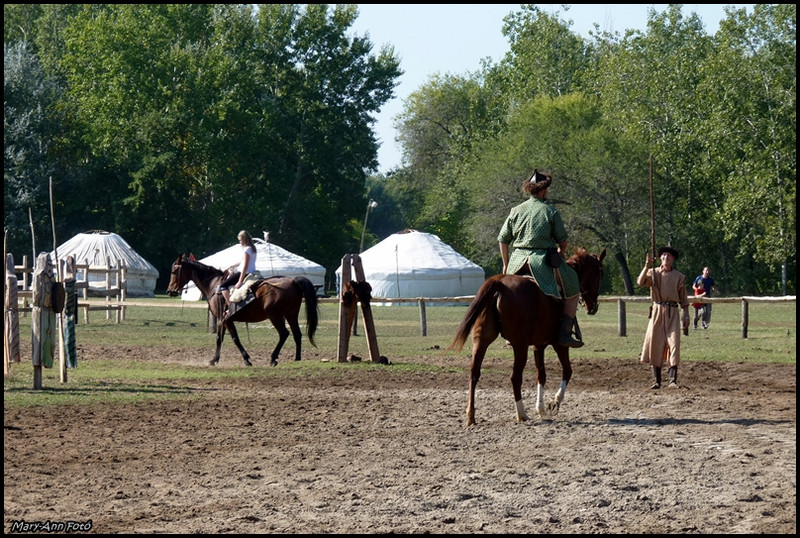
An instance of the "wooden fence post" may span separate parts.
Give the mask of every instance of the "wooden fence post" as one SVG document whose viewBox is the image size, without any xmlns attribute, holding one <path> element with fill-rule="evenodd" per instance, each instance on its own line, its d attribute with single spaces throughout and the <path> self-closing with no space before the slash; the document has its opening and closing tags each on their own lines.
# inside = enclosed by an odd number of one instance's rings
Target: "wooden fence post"
<svg viewBox="0 0 800 538">
<path fill-rule="evenodd" d="M 337 358 L 339 362 L 346 362 L 349 345 L 350 331 L 350 325 L 355 317 L 350 315 L 352 309 L 350 304 L 355 302 L 355 297 L 346 291 L 351 278 L 351 254 L 344 254 L 341 264 L 342 268 L 340 287 L 339 308 L 339 328 Z"/>
<path fill-rule="evenodd" d="M 368 349 L 371 362 L 380 362 L 380 356 L 371 308 L 369 294 L 366 290 L 366 286 L 361 286 L 359 300 L 360 300 L 365 332 L 367 337 Z M 360 284 L 366 284 L 361 258 L 358 254 L 352 254 L 353 266 L 356 273 L 356 281 Z"/>
<path fill-rule="evenodd" d="M 742 301 L 742 338 L 747 339 L 748 335 L 749 311 L 749 303 L 747 299 L 743 298 Z"/>
<path fill-rule="evenodd" d="M 620 298 L 617 302 L 618 302 L 618 336 L 623 337 L 627 335 L 626 330 L 626 306 L 624 301 Z"/>
</svg>

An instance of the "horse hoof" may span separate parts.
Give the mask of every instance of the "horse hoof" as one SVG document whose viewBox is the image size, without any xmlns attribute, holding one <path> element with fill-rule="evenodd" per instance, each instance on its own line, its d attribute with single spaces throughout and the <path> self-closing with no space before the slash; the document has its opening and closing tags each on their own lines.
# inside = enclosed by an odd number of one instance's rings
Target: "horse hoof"
<svg viewBox="0 0 800 538">
<path fill-rule="evenodd" d="M 272 365 L 270 366 L 274 366 L 273 367 L 278 365 L 278 361 L 276 360 L 272 360 L 270 364 Z"/>
<path fill-rule="evenodd" d="M 208 364 L 211 366 L 216 366 L 218 362 L 218 359 L 211 359 Z"/>
</svg>

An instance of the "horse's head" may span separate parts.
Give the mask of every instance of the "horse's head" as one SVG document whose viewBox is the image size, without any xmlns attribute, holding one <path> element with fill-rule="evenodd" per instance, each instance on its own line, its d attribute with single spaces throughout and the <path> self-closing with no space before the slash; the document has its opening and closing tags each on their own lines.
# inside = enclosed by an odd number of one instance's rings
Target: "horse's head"
<svg viewBox="0 0 800 538">
<path fill-rule="evenodd" d="M 166 291 L 169 296 L 174 297 L 179 295 L 190 279 L 190 269 L 187 264 L 184 263 L 185 259 L 179 256 L 171 266 L 170 281 Z"/>
<path fill-rule="evenodd" d="M 584 247 L 576 250 L 574 254 L 566 262 L 575 269 L 579 279 L 581 300 L 585 306 L 589 315 L 595 315 L 599 305 L 598 301 L 600 285 L 603 277 L 603 266 L 602 262 L 606 254 L 605 248 L 599 255 L 589 254 Z"/>
</svg>

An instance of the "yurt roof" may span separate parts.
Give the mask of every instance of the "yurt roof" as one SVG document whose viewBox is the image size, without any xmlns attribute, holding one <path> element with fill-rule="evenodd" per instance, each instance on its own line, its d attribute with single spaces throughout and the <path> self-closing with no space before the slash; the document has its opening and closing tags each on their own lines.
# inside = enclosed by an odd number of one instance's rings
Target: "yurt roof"
<svg viewBox="0 0 800 538">
<path fill-rule="evenodd" d="M 435 235 L 414 230 L 408 230 L 392 235 L 371 248 L 360 254 L 366 281 L 371 284 L 373 297 L 443 297 L 473 295 L 485 280 L 484 270 L 459 253 Z M 341 276 L 341 265 L 337 270 L 337 274 Z"/>
<path fill-rule="evenodd" d="M 316 286 L 323 286 L 324 284 L 326 270 L 323 266 L 285 249 L 273 243 L 265 241 L 259 238 L 253 238 L 257 253 L 256 258 L 256 268 L 264 277 L 275 276 L 306 276 Z M 197 261 L 224 270 L 239 262 L 242 257 L 242 246 L 238 243 Z M 197 300 L 202 298 L 200 292 L 191 282 L 182 293 L 182 300 Z"/>
<path fill-rule="evenodd" d="M 50 256 L 55 261 L 55 253 L 57 252 L 59 262 L 66 260 L 70 256 L 74 256 L 76 263 L 81 264 L 88 262 L 90 268 L 105 268 L 109 258 L 112 267 L 116 267 L 118 259 L 125 263 L 129 273 L 143 274 L 157 278 L 159 274 L 158 270 L 140 255 L 118 234 L 100 230 L 95 230 L 78 234 L 57 247 L 56 251 L 51 251 Z"/>
</svg>

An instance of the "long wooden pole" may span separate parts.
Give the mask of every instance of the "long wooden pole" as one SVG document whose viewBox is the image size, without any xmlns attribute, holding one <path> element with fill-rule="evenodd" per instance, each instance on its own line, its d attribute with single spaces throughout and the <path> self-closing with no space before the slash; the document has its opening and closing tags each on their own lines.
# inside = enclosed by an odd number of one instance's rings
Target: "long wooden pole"
<svg viewBox="0 0 800 538">
<path fill-rule="evenodd" d="M 59 368 L 60 379 L 61 383 L 67 383 L 66 358 L 63 320 L 62 312 L 56 312 L 58 336 L 58 346 Z M 53 185 L 52 176 L 49 177 L 50 208 L 54 255 L 55 259 L 56 275 L 56 281 L 62 284 L 62 271 L 59 263 L 57 249 L 58 245 L 57 241 L 54 208 Z"/>
<path fill-rule="evenodd" d="M 650 216 L 651 236 L 650 240 L 651 244 L 651 254 L 654 261 L 656 252 L 655 245 L 655 221 L 654 198 L 653 169 L 653 157 L 651 153 L 649 164 L 649 177 L 650 199 Z"/>
<path fill-rule="evenodd" d="M 32 216 L 32 210 L 29 206 L 29 223 L 31 231 L 32 251 L 32 258 L 34 265 L 37 258 L 36 248 L 35 243 L 35 235 L 34 224 Z"/>
<path fill-rule="evenodd" d="M 7 296 L 6 293 L 6 284 L 8 280 L 7 267 L 8 269 L 7 254 L 7 248 L 8 230 L 4 228 L 4 252 L 3 256 L 4 270 L 3 285 L 4 307 L 9 312 L 12 308 L 12 305 L 6 303 Z M 8 320 L 4 313 L 4 377 L 8 376 L 11 357 L 9 346 L 9 340 L 7 336 L 10 328 L 5 326 L 5 324 Z M 18 305 L 13 305 L 14 309 Z"/>
</svg>

